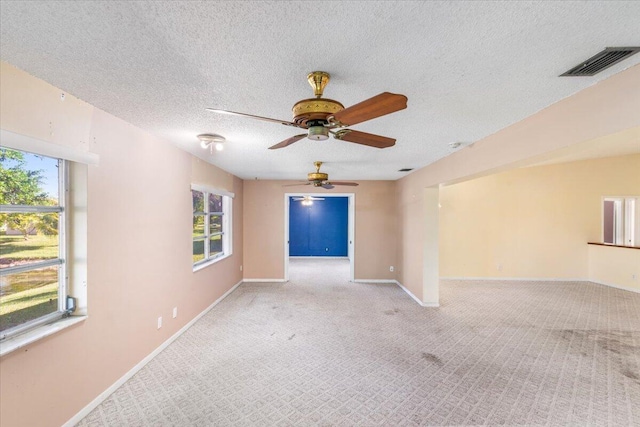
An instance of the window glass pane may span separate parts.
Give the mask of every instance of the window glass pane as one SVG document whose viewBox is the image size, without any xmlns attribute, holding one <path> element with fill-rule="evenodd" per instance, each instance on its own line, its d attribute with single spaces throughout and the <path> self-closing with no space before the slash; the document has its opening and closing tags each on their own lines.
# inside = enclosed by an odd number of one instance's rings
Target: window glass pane
<svg viewBox="0 0 640 427">
<path fill-rule="evenodd" d="M 205 215 L 194 215 L 193 218 L 193 237 L 205 236 L 204 235 L 205 219 Z"/>
<path fill-rule="evenodd" d="M 204 195 L 202 192 L 198 191 L 192 190 L 193 212 L 204 212 Z"/>
<path fill-rule="evenodd" d="M 214 194 L 209 194 L 209 212 L 211 213 L 218 212 L 222 212 L 222 202 L 223 196 Z"/>
<path fill-rule="evenodd" d="M 0 332 L 37 318 L 58 311 L 58 266 L 5 275 L 0 277 Z"/>
<path fill-rule="evenodd" d="M 3 184 L 0 193 L 0 204 L 15 205 L 36 205 L 41 206 L 58 205 L 59 193 L 58 173 L 59 169 L 59 160 L 47 157 L 9 149 L 0 148 L 0 180 Z"/>
<path fill-rule="evenodd" d="M 605 199 L 603 207 L 603 215 L 604 243 L 614 244 L 615 242 L 614 235 L 615 237 L 615 202 L 606 200 Z"/>
<path fill-rule="evenodd" d="M 229 226 L 223 224 L 230 219 L 226 219 L 224 210 L 230 200 L 225 199 L 227 196 L 206 192 L 198 192 L 192 189 L 194 210 L 192 235 L 193 239 L 193 260 L 194 264 L 200 261 L 204 261 L 223 255 L 224 243 L 223 235 L 228 231 Z M 204 208 L 202 206 L 202 197 L 206 197 Z"/>
<path fill-rule="evenodd" d="M 210 238 L 209 244 L 210 250 L 210 257 L 214 257 L 222 252 L 222 235 L 218 235 Z"/>
<path fill-rule="evenodd" d="M 635 246 L 638 240 L 636 231 L 638 223 L 636 215 L 636 202 L 637 198 L 626 198 L 624 202 L 624 245 L 629 246 Z"/>
<path fill-rule="evenodd" d="M 5 230 L 0 235 L 0 269 L 14 266 L 27 264 L 60 257 L 59 250 L 58 225 L 59 213 L 41 213 L 15 214 L 3 214 Z"/>
<path fill-rule="evenodd" d="M 204 259 L 205 240 L 194 240 L 193 243 L 193 262 L 195 263 Z"/>
<path fill-rule="evenodd" d="M 223 231 L 222 224 L 222 220 L 223 216 L 221 215 L 210 215 L 210 232 L 209 234 L 219 233 Z"/>
</svg>

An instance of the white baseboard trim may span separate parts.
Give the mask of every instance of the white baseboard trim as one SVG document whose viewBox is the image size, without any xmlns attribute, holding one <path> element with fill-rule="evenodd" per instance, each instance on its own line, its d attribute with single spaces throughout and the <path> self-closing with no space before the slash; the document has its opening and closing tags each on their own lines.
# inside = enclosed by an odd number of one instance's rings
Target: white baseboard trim
<svg viewBox="0 0 640 427">
<path fill-rule="evenodd" d="M 636 293 L 640 293 L 640 289 L 636 288 L 632 288 L 619 285 L 610 283 L 602 282 L 594 280 L 589 280 L 590 282 L 601 285 L 618 289 Z"/>
<path fill-rule="evenodd" d="M 423 303 L 422 306 L 425 307 L 436 308 L 440 307 L 440 304 L 438 303 L 431 302 L 429 303 Z"/>
<path fill-rule="evenodd" d="M 107 398 L 155 357 L 173 342 L 196 322 L 235 290 L 244 281 L 240 281 L 231 288 L 178 331 L 137 364 L 113 384 L 110 386 L 76 414 L 63 425 L 63 427 L 72 427 L 78 423 Z"/>
<path fill-rule="evenodd" d="M 398 283 L 395 280 L 391 279 L 373 279 L 369 280 L 365 279 L 356 279 L 352 282 L 359 283 L 385 283 L 394 284 Z"/>
<path fill-rule="evenodd" d="M 611 283 L 603 282 L 586 278 L 526 278 L 490 277 L 440 277 L 441 280 L 453 280 L 476 281 L 526 281 L 561 282 L 588 282 L 636 293 L 640 293 L 640 289 L 628 287 Z"/>
<path fill-rule="evenodd" d="M 251 283 L 258 282 L 272 283 L 277 282 L 281 283 L 287 281 L 283 279 L 252 279 L 254 278 L 249 279 L 245 278 L 244 280 L 243 278 L 243 282 Z"/>
<path fill-rule="evenodd" d="M 415 296 L 411 291 L 404 286 L 398 281 L 396 279 L 395 284 L 397 285 L 406 293 L 417 302 L 420 306 L 425 307 L 437 307 L 440 305 L 436 303 L 432 303 L 428 305 Z"/>
<path fill-rule="evenodd" d="M 361 279 L 357 279 L 353 282 L 360 283 L 385 283 L 394 284 L 398 286 L 420 305 L 424 307 L 439 307 L 439 303 L 426 303 L 421 301 L 410 291 L 399 282 L 397 280 L 389 279 L 373 279 L 369 280 Z"/>
<path fill-rule="evenodd" d="M 586 278 L 533 278 L 511 277 L 447 277 L 441 276 L 439 280 L 454 280 L 477 281 L 543 281 L 566 282 L 585 282 L 590 280 Z"/>
</svg>

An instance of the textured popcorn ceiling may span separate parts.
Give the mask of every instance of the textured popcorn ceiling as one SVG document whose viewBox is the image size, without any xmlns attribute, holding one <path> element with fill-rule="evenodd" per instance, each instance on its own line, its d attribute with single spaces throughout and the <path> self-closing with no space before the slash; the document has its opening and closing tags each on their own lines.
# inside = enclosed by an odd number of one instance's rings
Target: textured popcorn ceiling
<svg viewBox="0 0 640 427">
<path fill-rule="evenodd" d="M 323 169 L 334 179 L 396 179 L 405 175 L 397 169 L 423 167 L 451 153 L 450 142 L 472 143 L 639 62 L 640 53 L 594 77 L 560 78 L 556 76 L 608 46 L 632 46 L 640 44 L 640 2 L 591 1 L 585 2 L 104 2 L 2 2 L 0 9 L 0 58 L 110 113 L 151 132 L 243 178 L 276 179 L 304 179 L 316 159 L 327 162 Z M 331 139 L 321 142 L 306 139 L 279 151 L 266 148 L 299 132 L 287 126 L 206 112 L 206 106 L 289 120 L 294 102 L 314 95 L 305 76 L 314 70 L 328 71 L 332 77 L 324 95 L 349 106 L 387 90 L 408 96 L 408 109 L 352 127 L 357 130 L 397 138 L 396 147 L 381 150 Z M 226 150 L 210 154 L 201 149 L 195 135 L 208 131 L 227 137 Z"/>
</svg>

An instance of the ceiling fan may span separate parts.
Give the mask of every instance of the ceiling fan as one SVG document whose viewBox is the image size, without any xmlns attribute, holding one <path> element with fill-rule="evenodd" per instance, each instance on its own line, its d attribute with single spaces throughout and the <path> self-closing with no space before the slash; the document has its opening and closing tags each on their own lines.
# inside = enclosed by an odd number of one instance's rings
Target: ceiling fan
<svg viewBox="0 0 640 427">
<path fill-rule="evenodd" d="M 322 164 L 323 163 L 317 160 L 314 164 L 316 168 L 315 172 L 308 173 L 308 182 L 304 183 L 289 184 L 284 186 L 312 185 L 315 187 L 321 187 L 327 189 L 331 189 L 335 186 L 358 186 L 359 184 L 354 182 L 330 181 L 329 180 L 328 174 L 319 171 Z"/>
<path fill-rule="evenodd" d="M 325 200 L 324 198 L 311 196 L 310 195 L 306 195 L 302 197 L 293 197 L 292 199 L 295 201 L 318 201 Z"/>
<path fill-rule="evenodd" d="M 293 121 L 280 120 L 220 109 L 206 108 L 212 112 L 247 117 L 260 120 L 278 123 L 283 125 L 306 129 L 306 133 L 296 135 L 268 148 L 277 149 L 286 147 L 306 137 L 313 140 L 326 140 L 331 132 L 335 139 L 380 148 L 395 146 L 395 139 L 353 130 L 345 128 L 353 125 L 398 111 L 407 108 L 407 96 L 385 92 L 347 108 L 345 108 L 340 102 L 322 97 L 323 92 L 330 79 L 328 72 L 314 71 L 306 77 L 314 90 L 315 98 L 304 99 L 296 103 L 293 107 Z"/>
</svg>

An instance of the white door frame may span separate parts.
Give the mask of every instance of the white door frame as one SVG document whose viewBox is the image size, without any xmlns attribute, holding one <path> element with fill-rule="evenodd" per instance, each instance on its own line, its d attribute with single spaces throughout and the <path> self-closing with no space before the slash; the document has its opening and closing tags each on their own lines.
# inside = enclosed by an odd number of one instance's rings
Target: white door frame
<svg viewBox="0 0 640 427">
<path fill-rule="evenodd" d="M 326 198 L 329 197 L 344 197 L 348 198 L 348 256 L 350 264 L 350 274 L 349 281 L 354 282 L 355 263 L 355 193 L 333 193 L 329 194 L 321 193 L 284 193 L 285 214 L 284 217 L 285 224 L 284 231 L 284 280 L 288 281 L 289 277 L 289 197 L 300 197 L 308 195 Z"/>
</svg>

